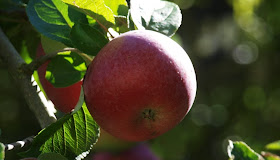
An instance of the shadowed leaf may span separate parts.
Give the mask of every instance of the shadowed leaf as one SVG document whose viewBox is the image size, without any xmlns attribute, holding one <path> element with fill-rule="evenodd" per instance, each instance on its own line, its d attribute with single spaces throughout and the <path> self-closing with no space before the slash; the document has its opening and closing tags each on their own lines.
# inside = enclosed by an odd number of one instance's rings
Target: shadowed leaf
<svg viewBox="0 0 280 160">
<path fill-rule="evenodd" d="M 26 11 L 29 19 L 32 25 L 41 33 L 45 36 L 63 43 L 68 46 L 72 46 L 69 36 L 71 29 L 72 26 L 77 22 L 82 22 L 86 23 L 87 21 L 86 16 L 72 8 L 69 8 L 69 6 L 59 0 L 30 0 L 27 6 Z"/>
<path fill-rule="evenodd" d="M 87 54 L 94 56 L 98 55 L 97 54 L 109 41 L 105 35 L 93 27 L 90 26 L 86 24 L 82 24 L 76 23 L 78 24 L 75 24 L 71 32 L 71 39 L 75 47 Z"/>
<path fill-rule="evenodd" d="M 182 19 L 182 15 L 179 6 L 174 3 L 166 1 L 158 0 L 151 1 L 147 0 L 140 1 L 136 0 L 131 0 L 131 16 L 133 21 L 139 30 L 140 29 L 144 29 L 153 30 L 161 33 L 171 37 L 173 35 L 174 35 L 178 28 L 180 27 Z"/>
</svg>

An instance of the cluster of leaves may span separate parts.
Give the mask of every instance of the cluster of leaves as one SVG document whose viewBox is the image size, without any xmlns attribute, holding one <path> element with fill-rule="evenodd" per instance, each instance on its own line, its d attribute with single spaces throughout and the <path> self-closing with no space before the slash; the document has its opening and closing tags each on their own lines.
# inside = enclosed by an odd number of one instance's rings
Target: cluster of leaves
<svg viewBox="0 0 280 160">
<path fill-rule="evenodd" d="M 176 4 L 166 1 L 157 0 L 153 1 L 140 1 L 134 0 L 130 1 L 131 7 L 129 8 L 125 0 L 118 0 L 114 1 L 104 0 L 96 0 L 86 1 L 80 0 L 76 1 L 70 0 L 30 0 L 26 8 L 27 14 L 32 25 L 43 35 L 51 39 L 61 43 L 68 47 L 72 47 L 76 48 L 90 57 L 96 56 L 99 51 L 109 42 L 109 39 L 119 34 L 136 29 L 151 29 L 171 37 L 177 30 L 181 24 L 182 16 L 179 8 Z M 58 56 L 48 65 L 46 78 L 56 87 L 65 87 L 80 81 L 83 77 L 86 71 L 85 60 L 85 56 L 72 53 L 64 53 L 64 56 Z M 43 48 L 53 47 L 55 46 L 48 41 L 43 41 Z M 62 47 L 64 46 L 57 43 L 55 44 Z M 77 57 L 82 56 L 84 59 L 80 58 Z M 60 71 L 56 69 L 60 67 Z"/>
<path fill-rule="evenodd" d="M 234 142 L 230 140 L 229 139 L 228 151 L 228 155 L 230 159 L 231 160 L 280 160 L 280 158 L 278 155 L 268 152 L 262 151 L 261 154 L 260 154 L 256 152 L 252 149 L 245 143 L 241 141 L 238 141 Z M 280 151 L 280 141 L 276 141 L 266 145 L 265 149 L 275 151 Z"/>
<path fill-rule="evenodd" d="M 57 52 L 62 49 L 68 47 L 76 48 L 77 51 L 59 52 L 48 65 L 46 79 L 56 87 L 64 87 L 69 86 L 81 80 L 84 76 L 86 72 L 87 66 L 92 58 L 113 38 L 127 31 L 139 29 L 147 29 L 159 32 L 171 37 L 177 30 L 181 24 L 182 17 L 180 9 L 176 4 L 166 1 L 158 0 L 150 1 L 146 0 L 142 1 L 134 0 L 130 0 L 130 7 L 125 0 L 86 0 L 29 0 L 26 6 L 26 11 L 29 21 L 33 26 L 41 35 L 41 42 L 46 53 L 49 54 Z M 37 157 L 41 160 L 48 159 L 75 159 L 82 159 L 87 155 L 99 137 L 99 127 L 90 114 L 83 100 L 83 92 L 81 92 L 80 100 L 73 112 L 64 116 L 57 121 L 41 131 L 35 138 L 30 149 L 25 152 L 19 154 L 23 157 Z M 0 159 L 4 158 L 5 148 L 0 142 Z M 21 4 L 25 3 L 21 1 Z"/>
</svg>

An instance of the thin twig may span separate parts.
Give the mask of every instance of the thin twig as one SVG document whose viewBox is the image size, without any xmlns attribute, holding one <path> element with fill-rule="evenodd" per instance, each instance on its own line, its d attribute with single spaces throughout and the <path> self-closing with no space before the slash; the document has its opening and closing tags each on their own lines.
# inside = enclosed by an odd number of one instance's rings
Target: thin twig
<svg viewBox="0 0 280 160">
<path fill-rule="evenodd" d="M 25 138 L 24 140 L 19 141 L 9 144 L 5 144 L 5 150 L 8 151 L 21 149 L 25 147 L 30 145 L 32 142 L 34 138 L 34 136 L 30 136 L 32 137 Z"/>
<path fill-rule="evenodd" d="M 85 61 L 87 66 L 91 63 L 94 58 L 93 56 L 90 56 L 84 53 L 78 53 Z"/>
<path fill-rule="evenodd" d="M 52 111 L 50 111 L 48 107 L 43 104 L 43 101 L 39 96 L 37 92 L 37 88 L 32 85 L 31 79 L 31 75 L 25 73 L 21 68 L 25 63 L 24 61 L 11 43 L 4 33 L 0 26 L 0 59 L 7 65 L 8 69 L 9 72 L 13 79 L 17 84 L 30 109 L 32 110 L 36 117 L 42 129 L 43 128 L 44 128 L 56 121 L 56 117 Z"/>
</svg>

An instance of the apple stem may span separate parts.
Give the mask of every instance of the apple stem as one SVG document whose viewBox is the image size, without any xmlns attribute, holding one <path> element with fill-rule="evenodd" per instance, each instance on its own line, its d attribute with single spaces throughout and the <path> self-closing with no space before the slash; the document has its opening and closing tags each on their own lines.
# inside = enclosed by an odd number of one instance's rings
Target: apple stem
<svg viewBox="0 0 280 160">
<path fill-rule="evenodd" d="M 84 60 L 85 61 L 87 66 L 91 63 L 94 57 L 92 57 L 84 53 L 78 52 L 77 52 Z"/>
</svg>

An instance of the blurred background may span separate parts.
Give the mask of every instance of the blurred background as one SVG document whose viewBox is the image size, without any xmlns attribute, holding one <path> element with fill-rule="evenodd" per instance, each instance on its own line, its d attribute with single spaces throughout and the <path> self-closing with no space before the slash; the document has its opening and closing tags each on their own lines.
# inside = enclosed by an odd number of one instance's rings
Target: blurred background
<svg viewBox="0 0 280 160">
<path fill-rule="evenodd" d="M 167 133 L 155 139 L 148 142 L 153 151 L 164 160 L 179 160 L 228 159 L 226 149 L 229 140 L 241 140 L 245 142 L 258 152 L 265 150 L 264 146 L 272 141 L 279 140 L 280 124 L 280 38 L 280 0 L 173 0 L 182 9 L 183 19 L 182 24 L 174 38 L 188 53 L 196 70 L 198 85 L 197 97 L 193 106 L 189 113 L 179 125 Z M 0 61 L 0 142 L 9 143 L 26 138 L 31 135 L 35 135 L 40 131 L 40 127 L 8 73 L 5 66 Z M 30 26 L 22 8 L 17 8 L 12 4 L 17 0 L 9 1 L 0 0 L 0 22 L 2 28 L 20 53 L 24 56 L 28 53 L 34 53 L 40 37 Z M 7 152 L 7 160 L 18 159 L 14 152 Z M 26 48 L 25 44 L 35 46 Z"/>
</svg>

